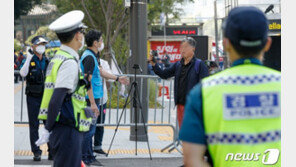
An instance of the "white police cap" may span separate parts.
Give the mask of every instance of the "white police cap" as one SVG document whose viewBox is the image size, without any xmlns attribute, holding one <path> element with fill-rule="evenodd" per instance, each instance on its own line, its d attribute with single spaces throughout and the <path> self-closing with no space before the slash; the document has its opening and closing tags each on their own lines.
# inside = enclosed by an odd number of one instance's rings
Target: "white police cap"
<svg viewBox="0 0 296 167">
<path fill-rule="evenodd" d="M 49 29 L 50 29 L 56 32 L 57 33 L 64 33 L 69 32 L 78 28 L 88 28 L 82 23 L 83 17 L 84 19 L 84 14 L 82 11 L 78 10 L 73 10 L 63 15 L 57 19 L 49 25 Z"/>
</svg>

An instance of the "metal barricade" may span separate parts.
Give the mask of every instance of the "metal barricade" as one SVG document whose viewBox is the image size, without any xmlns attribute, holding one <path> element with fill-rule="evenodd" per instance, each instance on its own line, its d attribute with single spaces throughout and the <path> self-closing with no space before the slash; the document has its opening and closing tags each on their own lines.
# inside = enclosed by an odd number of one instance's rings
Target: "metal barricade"
<svg viewBox="0 0 296 167">
<path fill-rule="evenodd" d="M 180 143 L 178 137 L 179 129 L 178 131 L 177 111 L 175 114 L 175 121 L 173 122 L 171 117 L 173 112 L 174 105 L 173 92 L 173 84 L 174 86 L 173 78 L 166 80 L 161 80 L 158 76 L 146 75 L 136 75 L 140 82 L 138 83 L 139 87 L 139 96 L 142 97 L 143 87 L 143 82 L 147 80 L 147 107 L 148 114 L 146 126 L 166 126 L 172 128 L 173 132 L 173 140 L 171 144 L 165 147 L 161 150 L 162 152 L 169 148 L 169 153 L 175 149 L 182 154 L 181 150 L 177 147 Z M 119 120 L 119 116 L 122 111 L 120 107 L 120 101 L 125 101 L 125 97 L 121 97 L 120 90 L 121 84 L 107 81 L 110 86 L 108 90 L 108 100 L 107 102 L 108 108 L 106 108 L 105 123 L 96 124 L 99 126 L 116 126 Z M 123 116 L 123 121 L 122 119 L 118 126 L 134 126 L 135 124 L 131 122 L 130 115 L 130 108 L 127 108 Z M 14 124 L 28 124 L 28 121 L 23 121 L 23 108 L 24 80 L 22 79 L 21 111 L 19 121 L 14 121 Z M 119 76 L 126 76 L 132 79 L 134 75 L 132 74 L 127 74 Z M 114 106 L 114 101 L 116 101 L 116 107 L 112 107 L 112 103 Z M 126 90 L 129 90 L 130 86 L 126 86 Z M 116 100 L 114 97 L 113 93 L 116 93 Z M 15 75 L 19 73 L 19 71 L 15 71 Z M 143 123 L 138 123 L 139 126 L 143 125 Z M 101 99 L 101 107 L 103 105 Z M 142 118 L 140 118 L 140 122 L 142 122 Z M 159 98 L 158 95 L 162 95 Z M 140 108 L 139 112 L 142 112 Z M 103 117 L 100 118 L 103 119 Z"/>
</svg>

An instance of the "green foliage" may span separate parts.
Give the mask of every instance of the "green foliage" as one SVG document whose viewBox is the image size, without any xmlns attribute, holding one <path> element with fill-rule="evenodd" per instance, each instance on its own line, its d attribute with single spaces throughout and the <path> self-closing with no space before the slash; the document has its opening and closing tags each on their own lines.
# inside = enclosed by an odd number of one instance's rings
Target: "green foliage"
<svg viewBox="0 0 296 167">
<path fill-rule="evenodd" d="M 112 47 L 115 53 L 115 57 L 120 68 L 123 72 L 124 73 L 128 72 L 127 71 L 126 67 L 128 54 L 129 54 L 129 48 L 127 40 L 124 37 L 124 35 L 120 34 L 116 39 Z"/>
<path fill-rule="evenodd" d="M 116 86 L 113 85 L 112 88 L 111 104 L 111 108 L 117 108 L 117 103 L 119 107 L 119 108 L 123 108 L 124 104 L 126 99 L 118 95 L 118 88 L 119 84 L 116 84 Z M 156 91 L 157 87 L 154 80 L 149 80 L 149 108 L 154 108 L 155 106 L 155 99 L 157 95 Z M 156 103 L 156 107 L 161 107 L 161 106 L 157 101 Z M 109 106 L 109 100 L 108 98 L 107 107 L 108 108 Z M 128 104 L 127 108 L 131 107 Z M 131 87 L 125 87 L 128 89 Z M 109 92 L 108 90 L 108 94 L 109 96 Z M 119 100 L 118 98 L 119 96 Z"/>
<path fill-rule="evenodd" d="M 167 23 L 171 23 L 175 21 L 177 19 L 179 19 L 180 14 L 184 11 L 182 10 L 184 9 L 175 7 L 176 3 L 183 4 L 187 2 L 194 2 L 194 0 L 150 0 L 150 2 L 148 6 L 148 18 L 150 25 L 154 23 L 160 23 L 160 15 L 162 12 L 165 13 L 166 16 L 171 15 L 172 15 L 172 17 L 171 19 L 167 17 L 166 20 Z"/>
<path fill-rule="evenodd" d="M 25 15 L 32 9 L 34 5 L 41 4 L 42 0 L 15 0 L 14 3 L 14 20 L 17 20 L 21 15 Z"/>
<path fill-rule="evenodd" d="M 150 108 L 154 108 L 155 106 L 155 98 L 157 98 L 158 94 L 157 95 L 158 91 L 158 87 L 156 83 L 158 82 L 155 80 L 149 80 L 149 106 Z M 157 107 L 161 107 L 161 105 L 160 104 L 156 102 Z"/>
<path fill-rule="evenodd" d="M 83 21 L 88 27 L 93 29 L 97 29 L 101 31 L 105 34 L 106 34 L 106 25 L 107 25 L 102 9 L 98 0 L 85 0 L 85 6 L 94 22 L 95 26 L 95 28 L 92 24 L 90 19 L 87 15 L 85 10 L 82 5 L 81 0 L 56 0 L 55 3 L 60 13 L 64 14 L 65 13 L 74 10 L 80 10 L 84 12 L 85 13 L 85 17 Z M 119 11 L 123 6 L 121 0 L 116 0 L 114 4 L 114 11 Z M 118 16 L 116 12 L 114 12 L 114 19 L 118 18 Z M 115 0 L 111 0 L 113 1 Z"/>
<path fill-rule="evenodd" d="M 14 50 L 15 48 L 16 52 L 19 52 L 21 49 L 21 44 L 19 40 L 15 39 L 14 40 Z"/>
<path fill-rule="evenodd" d="M 42 35 L 46 37 L 50 40 L 54 40 L 58 39 L 55 32 L 54 32 L 47 27 L 49 26 L 41 26 L 43 27 L 39 27 L 38 29 L 33 35 L 29 36 L 25 42 L 25 44 L 30 45 L 31 45 L 31 41 L 35 36 Z"/>
<path fill-rule="evenodd" d="M 129 14 L 125 15 L 125 13 L 129 13 L 129 8 L 126 12 L 123 6 L 123 0 L 55 0 L 54 3 L 56 4 L 59 11 L 62 14 L 72 10 L 82 10 L 85 14 L 85 18 L 83 21 L 89 28 L 101 30 L 104 35 L 105 48 L 103 52 L 107 53 L 111 51 L 110 45 L 115 52 L 115 55 L 119 65 L 121 67 L 122 71 L 126 71 L 127 60 L 129 52 L 129 45 L 128 41 L 126 37 L 128 34 L 128 24 L 126 24 L 129 20 Z M 182 8 L 177 8 L 174 6 L 178 3 L 193 2 L 193 0 L 151 0 L 147 7 L 148 11 L 148 21 L 150 24 L 155 23 L 159 23 L 159 16 L 163 11 L 166 15 L 166 16 L 170 15 L 174 16 L 172 20 L 167 19 L 167 23 L 175 21 L 173 19 L 178 19 L 182 11 Z M 116 30 L 119 24 L 120 29 L 117 32 Z M 86 5 L 84 9 L 83 3 Z M 89 13 L 90 17 L 86 14 Z M 108 57 L 104 59 L 108 59 Z"/>
</svg>

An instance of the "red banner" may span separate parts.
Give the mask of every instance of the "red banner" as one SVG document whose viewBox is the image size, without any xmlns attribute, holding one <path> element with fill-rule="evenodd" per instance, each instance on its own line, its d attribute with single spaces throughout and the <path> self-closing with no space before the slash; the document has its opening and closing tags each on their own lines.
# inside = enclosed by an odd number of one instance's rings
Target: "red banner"
<svg viewBox="0 0 296 167">
<path fill-rule="evenodd" d="M 170 62 L 172 62 L 172 63 L 180 60 L 181 59 L 180 48 L 181 41 L 170 41 L 166 42 L 166 46 L 164 46 L 164 42 L 162 41 L 151 41 L 150 46 L 151 48 L 149 49 L 153 50 L 157 50 L 159 54 L 159 58 L 161 58 L 162 59 L 165 52 L 170 56 Z"/>
</svg>

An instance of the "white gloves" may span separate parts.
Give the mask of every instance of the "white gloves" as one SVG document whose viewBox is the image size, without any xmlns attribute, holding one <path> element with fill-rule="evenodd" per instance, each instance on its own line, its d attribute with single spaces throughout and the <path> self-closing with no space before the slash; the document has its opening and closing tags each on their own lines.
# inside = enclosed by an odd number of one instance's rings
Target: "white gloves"
<svg viewBox="0 0 296 167">
<path fill-rule="evenodd" d="M 26 52 L 27 54 L 26 60 L 24 64 L 20 70 L 20 74 L 22 77 L 26 77 L 29 71 L 29 68 L 31 60 L 34 54 L 31 54 L 29 51 L 30 48 L 31 50 L 31 47 L 28 47 Z"/>
<path fill-rule="evenodd" d="M 34 54 L 32 54 L 28 51 L 31 50 L 33 51 L 31 47 L 28 47 L 26 51 L 27 56 L 26 59 L 28 59 L 30 62 Z"/>
<path fill-rule="evenodd" d="M 49 141 L 49 137 L 51 133 L 50 134 L 48 130 L 47 130 L 43 127 L 42 127 L 39 134 L 39 139 L 34 143 L 38 146 L 42 145 L 48 142 Z"/>
</svg>

